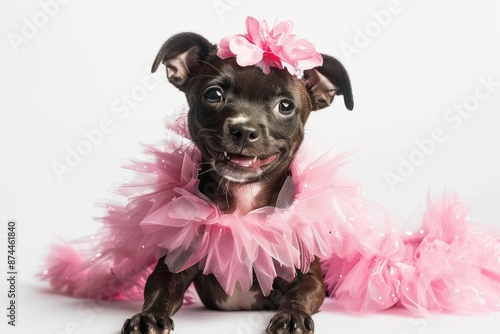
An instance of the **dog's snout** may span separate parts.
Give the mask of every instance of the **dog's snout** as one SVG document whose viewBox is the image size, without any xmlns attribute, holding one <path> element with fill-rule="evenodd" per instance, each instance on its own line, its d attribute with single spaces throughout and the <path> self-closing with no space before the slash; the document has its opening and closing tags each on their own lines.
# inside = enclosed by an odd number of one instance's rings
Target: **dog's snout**
<svg viewBox="0 0 500 334">
<path fill-rule="evenodd" d="M 252 143 L 258 140 L 260 136 L 260 132 L 259 128 L 248 124 L 241 123 L 237 123 L 230 126 L 230 133 L 234 141 L 239 144 L 247 144 Z"/>
</svg>

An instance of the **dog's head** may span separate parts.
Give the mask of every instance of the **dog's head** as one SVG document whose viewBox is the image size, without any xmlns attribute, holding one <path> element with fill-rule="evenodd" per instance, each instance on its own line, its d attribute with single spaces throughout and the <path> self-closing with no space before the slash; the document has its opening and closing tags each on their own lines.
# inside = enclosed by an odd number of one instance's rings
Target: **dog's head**
<svg viewBox="0 0 500 334">
<path fill-rule="evenodd" d="M 156 71 L 161 63 L 165 64 L 169 82 L 186 94 L 189 107 L 188 118 L 189 130 L 195 144 L 202 153 L 203 162 L 208 164 L 221 177 L 232 182 L 247 183 L 270 178 L 277 173 L 286 173 L 290 164 L 304 137 L 304 125 L 311 111 L 325 108 L 331 104 L 335 95 L 343 95 L 345 104 L 350 111 L 353 107 L 353 100 L 350 81 L 345 68 L 333 57 L 323 55 L 323 66 L 304 71 L 303 79 L 297 78 L 284 69 L 271 68 L 269 74 L 265 74 L 256 66 L 239 66 L 234 58 L 221 59 L 217 55 L 217 47 L 200 35 L 193 33 L 180 33 L 167 40 L 161 48 L 152 67 L 152 72 Z"/>
</svg>

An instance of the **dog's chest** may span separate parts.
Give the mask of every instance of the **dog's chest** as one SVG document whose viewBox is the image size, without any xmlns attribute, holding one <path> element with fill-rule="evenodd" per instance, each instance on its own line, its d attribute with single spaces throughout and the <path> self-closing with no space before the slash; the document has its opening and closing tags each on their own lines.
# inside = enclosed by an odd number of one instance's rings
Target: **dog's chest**
<svg viewBox="0 0 500 334">
<path fill-rule="evenodd" d="M 250 183 L 241 185 L 234 191 L 233 196 L 233 209 L 232 211 L 234 215 L 242 216 L 257 208 L 256 202 L 258 197 L 262 190 L 262 185 L 259 183 Z"/>
<path fill-rule="evenodd" d="M 255 202 L 262 189 L 262 185 L 259 183 L 242 184 L 233 192 L 233 214 L 240 216 L 242 216 L 255 209 Z M 227 296 L 224 300 L 216 302 L 219 309 L 231 311 L 234 310 L 252 310 L 258 299 L 259 291 L 243 291 L 240 285 L 237 284 L 233 293 L 231 296 Z"/>
</svg>

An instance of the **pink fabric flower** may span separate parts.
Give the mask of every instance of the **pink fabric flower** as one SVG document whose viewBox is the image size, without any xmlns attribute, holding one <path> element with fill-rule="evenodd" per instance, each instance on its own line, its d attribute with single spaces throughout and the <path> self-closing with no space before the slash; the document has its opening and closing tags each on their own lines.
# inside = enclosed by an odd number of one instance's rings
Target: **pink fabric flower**
<svg viewBox="0 0 500 334">
<path fill-rule="evenodd" d="M 293 75 L 297 77 L 301 77 L 304 70 L 311 69 L 322 65 L 323 61 L 322 55 L 316 51 L 314 45 L 305 39 L 297 39 L 295 35 L 291 33 L 293 25 L 290 21 L 284 21 L 276 24 L 270 30 L 266 20 L 259 21 L 252 17 L 248 17 L 246 21 L 247 33 L 243 34 L 230 35 L 222 39 L 219 45 L 218 56 L 223 59 L 235 57 L 239 66 L 250 66 L 254 65 L 260 67 L 266 75 L 270 72 L 270 67 L 275 67 L 281 69 L 285 68 Z"/>
</svg>

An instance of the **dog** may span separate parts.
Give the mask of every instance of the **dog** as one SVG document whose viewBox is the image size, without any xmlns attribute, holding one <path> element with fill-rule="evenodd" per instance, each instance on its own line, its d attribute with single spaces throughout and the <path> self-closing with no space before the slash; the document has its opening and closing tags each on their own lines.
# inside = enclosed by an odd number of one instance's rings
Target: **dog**
<svg viewBox="0 0 500 334">
<path fill-rule="evenodd" d="M 265 206 L 275 206 L 278 194 L 289 174 L 290 165 L 304 138 L 304 126 L 311 112 L 331 106 L 335 95 L 343 95 L 346 109 L 353 110 L 353 98 L 350 80 L 347 71 L 337 59 L 323 54 L 323 65 L 303 72 L 303 78 L 296 78 L 285 69 L 271 68 L 268 75 L 256 66 L 239 66 L 235 58 L 220 59 L 217 55 L 217 47 L 200 34 L 185 32 L 173 36 L 164 43 L 157 55 L 152 67 L 152 73 L 163 63 L 166 67 L 167 80 L 185 94 L 189 108 L 187 117 L 189 130 L 194 144 L 202 154 L 199 190 L 225 213 L 241 215 Z M 266 329 L 267 333 L 314 333 L 314 323 L 311 315 L 319 310 L 326 293 L 319 261 L 315 259 L 307 273 L 297 270 L 296 276 L 291 282 L 280 278 L 275 279 L 272 292 L 268 296 L 264 296 L 255 277 L 252 288 L 247 292 L 237 288 L 232 296 L 226 294 L 213 275 L 204 275 L 196 265 L 178 273 L 171 272 L 165 263 L 162 257 L 148 279 L 144 291 L 144 304 L 141 312 L 126 320 L 121 330 L 121 334 L 157 333 L 166 334 L 174 329 L 173 315 L 182 305 L 185 291 L 193 282 L 203 304 L 209 309 L 222 310 L 277 310 Z"/>
</svg>

